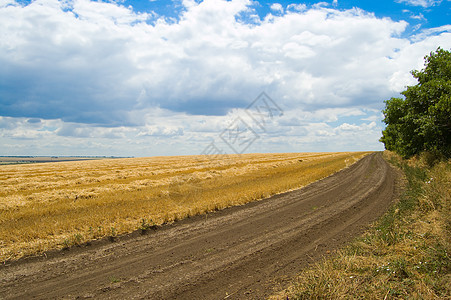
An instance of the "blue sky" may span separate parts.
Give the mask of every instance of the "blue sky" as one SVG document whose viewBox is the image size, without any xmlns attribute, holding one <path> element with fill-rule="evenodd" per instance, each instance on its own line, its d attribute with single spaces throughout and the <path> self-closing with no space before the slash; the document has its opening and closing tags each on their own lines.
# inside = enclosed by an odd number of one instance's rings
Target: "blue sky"
<svg viewBox="0 0 451 300">
<path fill-rule="evenodd" d="M 227 153 L 242 152 L 295 152 L 320 151 L 382 150 L 383 146 L 378 141 L 383 128 L 381 110 L 385 99 L 398 95 L 406 86 L 416 84 L 409 72 L 423 67 L 423 57 L 438 47 L 451 49 L 450 0 L 339 1 L 281 1 L 219 0 L 129 1 L 49 0 L 24 1 L 0 0 L 0 155 L 103 155 L 136 156 L 200 154 L 215 148 Z M 280 114 L 266 114 L 264 127 L 253 118 L 261 103 L 273 103 Z M 264 91 L 270 100 L 258 98 Z"/>
<path fill-rule="evenodd" d="M 303 4 L 309 7 L 316 5 L 321 2 L 326 3 L 337 9 L 344 10 L 356 7 L 374 13 L 378 18 L 388 17 L 396 21 L 404 20 L 408 19 L 413 31 L 416 25 L 421 24 L 421 28 L 430 28 L 448 24 L 451 17 L 450 5 L 449 1 L 406 1 L 399 1 L 349 0 L 341 0 L 336 2 L 332 1 L 255 1 L 251 6 L 262 19 L 268 14 L 272 12 L 271 6 L 276 3 L 281 4 L 284 9 L 293 4 Z M 152 1 L 147 0 L 139 1 L 130 0 L 121 2 L 124 6 L 131 6 L 135 12 L 154 12 L 161 16 L 165 16 L 169 18 L 179 19 L 180 13 L 185 10 L 181 1 L 156 0 Z"/>
</svg>

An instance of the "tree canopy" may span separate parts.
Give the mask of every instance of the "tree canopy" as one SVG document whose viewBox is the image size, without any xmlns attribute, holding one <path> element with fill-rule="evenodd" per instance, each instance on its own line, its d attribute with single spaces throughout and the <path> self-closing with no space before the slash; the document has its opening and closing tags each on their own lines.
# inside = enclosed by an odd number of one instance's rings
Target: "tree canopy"
<svg viewBox="0 0 451 300">
<path fill-rule="evenodd" d="M 405 98 L 392 98 L 385 101 L 384 122 L 387 126 L 383 131 L 380 141 L 384 143 L 387 150 L 391 150 L 405 157 L 410 157 L 424 151 L 437 153 L 449 159 L 451 152 L 451 52 L 443 49 L 439 48 L 425 57 L 425 68 L 419 71 L 415 70 L 410 73 L 418 80 L 418 84 L 414 86 L 408 86 L 406 90 L 401 93 Z"/>
</svg>

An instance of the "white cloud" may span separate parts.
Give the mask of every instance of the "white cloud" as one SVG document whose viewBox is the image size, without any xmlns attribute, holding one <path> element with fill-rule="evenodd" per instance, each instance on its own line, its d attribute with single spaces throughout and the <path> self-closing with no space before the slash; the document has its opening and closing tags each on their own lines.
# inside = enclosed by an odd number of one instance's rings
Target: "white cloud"
<svg viewBox="0 0 451 300">
<path fill-rule="evenodd" d="M 283 12 L 283 10 L 284 10 L 282 5 L 279 3 L 273 3 L 273 5 L 272 3 L 270 7 L 271 9 L 272 10 L 278 12 Z"/>
<path fill-rule="evenodd" d="M 443 1 L 441 0 L 396 0 L 396 2 L 401 3 L 405 3 L 409 5 L 416 6 L 420 6 L 425 8 L 433 6 L 441 3 Z"/>
<path fill-rule="evenodd" d="M 419 13 L 421 14 L 416 15 L 412 14 L 410 17 L 410 18 L 418 20 L 422 20 L 426 21 L 426 19 L 423 14 Z"/>
<path fill-rule="evenodd" d="M 328 2 L 326 2 L 322 1 L 324 2 L 319 2 L 314 4 L 313 7 L 317 9 L 320 8 L 326 7 L 330 5 Z"/>
<path fill-rule="evenodd" d="M 424 55 L 438 47 L 451 48 L 450 26 L 425 30 L 411 39 L 401 37 L 408 23 L 377 17 L 360 9 L 336 10 L 323 3 L 309 9 L 303 4 L 289 4 L 284 14 L 282 5 L 273 5 L 272 9 L 281 12 L 262 20 L 253 19 L 250 25 L 238 17 L 241 13 L 253 14 L 251 0 L 209 0 L 201 2 L 183 0 L 185 10 L 178 21 L 169 21 L 152 13 L 139 15 L 131 9 L 117 4 L 84 0 L 37 0 L 28 5 L 21 5 L 9 0 L 0 4 L 0 76 L 4 82 L 0 92 L 0 110 L 5 118 L 0 119 L 1 145 L 14 145 L 14 136 L 35 138 L 43 134 L 52 146 L 63 141 L 93 149 L 94 144 L 87 145 L 87 141 L 110 139 L 118 149 L 130 150 L 126 143 L 134 143 L 133 151 L 145 151 L 145 141 L 179 143 L 179 147 L 162 147 L 160 152 L 184 149 L 189 153 L 197 153 L 199 149 L 192 141 L 208 141 L 223 129 L 233 110 L 245 108 L 262 90 L 268 92 L 286 112 L 286 117 L 277 120 L 282 132 L 280 137 L 274 136 L 267 140 L 288 147 L 323 141 L 317 137 L 344 135 L 346 131 L 326 123 L 339 122 L 360 126 L 347 118 L 368 117 L 369 108 L 380 112 L 383 100 L 396 95 L 407 85 L 413 83 L 409 70 L 422 68 Z M 366 127 L 359 131 L 360 139 L 380 134 L 380 129 Z M 41 119 L 39 123 L 27 122 L 31 117 Z M 293 138 L 305 137 L 299 145 Z M 310 135 L 310 131 L 328 134 Z M 317 125 L 309 129 L 309 123 Z M 53 122 L 51 127 L 45 122 Z M 376 137 L 373 146 L 378 144 Z"/>
<path fill-rule="evenodd" d="M 265 131 L 246 117 L 244 110 L 237 110 L 225 116 L 190 116 L 185 114 L 159 110 L 147 112 L 144 117 L 146 125 L 127 127 L 106 127 L 66 122 L 59 120 L 47 120 L 20 118 L 0 118 L 0 140 L 3 155 L 29 155 L 31 150 L 33 155 L 122 155 L 137 156 L 191 154 L 201 153 L 213 140 L 224 152 L 234 152 L 218 137 L 237 116 L 241 116 L 259 134 L 259 139 L 249 148 L 249 152 L 312 151 L 341 151 L 352 150 L 352 145 L 361 145 L 353 150 L 374 149 L 378 150 L 382 147 L 377 141 L 381 126 L 375 128 L 367 126 L 367 121 L 380 123 L 381 116 L 378 110 L 365 110 L 353 108 L 341 108 L 339 109 L 325 109 L 312 112 L 299 110 L 284 111 L 284 115 L 266 123 Z M 350 119 L 347 123 L 356 126 L 354 131 L 346 130 L 346 124 L 341 126 L 342 121 Z M 348 140 L 350 144 L 343 143 L 341 139 Z M 22 146 L 17 148 L 18 139 Z M 328 136 L 330 141 L 326 143 Z"/>
<path fill-rule="evenodd" d="M 287 10 L 300 11 L 298 12 L 303 11 L 307 9 L 307 5 L 303 4 L 290 4 L 287 6 Z"/>
<path fill-rule="evenodd" d="M 137 136 L 167 136 L 165 137 L 181 136 L 184 134 L 183 127 L 165 126 L 160 126 L 152 125 L 150 126 L 146 126 L 145 129 L 141 130 L 138 134 Z"/>
<path fill-rule="evenodd" d="M 306 10 L 275 17 L 256 26 L 251 26 L 237 21 L 234 16 L 249 9 L 250 1 L 240 0 L 231 1 L 213 0 L 201 2 L 189 1 L 183 2 L 187 9 L 178 23 L 172 24 L 160 18 L 153 26 L 144 22 L 150 15 L 136 14 L 129 9 L 115 4 L 80 0 L 69 2 L 73 10 L 63 9 L 58 1 L 40 0 L 26 6 L 6 7 L 1 12 L 0 28 L 1 43 L 0 52 L 8 70 L 16 70 L 15 74 L 5 74 L 11 87 L 22 84 L 23 88 L 14 101 L 24 101 L 33 95 L 40 98 L 40 102 L 25 106 L 43 111 L 41 117 L 61 117 L 67 121 L 122 124 L 137 121 L 127 119 L 127 111 L 154 106 L 196 114 L 224 114 L 233 107 L 241 107 L 263 89 L 270 89 L 274 96 L 284 99 L 290 105 L 296 102 L 300 105 L 348 105 L 365 98 L 367 102 L 374 102 L 388 90 L 385 78 L 394 72 L 394 62 L 384 58 L 393 55 L 393 48 L 400 48 L 409 42 L 397 36 L 404 31 L 406 23 L 376 18 L 372 15 L 357 9 L 342 11 L 324 8 Z M 36 116 L 36 112 L 24 111 L 22 102 L 4 109 Z M 381 90 L 371 98 L 364 93 L 370 90 Z M 34 70 L 41 70 L 39 76 L 33 77 Z M 60 109 L 60 116 L 50 114 Z M 72 101 L 65 101 L 62 97 L 70 97 Z M 40 28 L 36 33 L 32 28 Z"/>
<path fill-rule="evenodd" d="M 437 39 L 435 37 L 439 36 L 441 40 L 444 36 L 445 37 L 444 42 L 445 44 L 449 44 L 448 40 L 450 36 L 451 32 L 451 25 L 443 25 L 443 26 L 432 28 L 426 29 L 422 31 L 422 32 L 411 37 L 411 40 L 415 42 L 422 42 L 420 41 L 428 42 L 432 40 Z M 444 45 L 443 47 L 448 47 Z"/>
</svg>

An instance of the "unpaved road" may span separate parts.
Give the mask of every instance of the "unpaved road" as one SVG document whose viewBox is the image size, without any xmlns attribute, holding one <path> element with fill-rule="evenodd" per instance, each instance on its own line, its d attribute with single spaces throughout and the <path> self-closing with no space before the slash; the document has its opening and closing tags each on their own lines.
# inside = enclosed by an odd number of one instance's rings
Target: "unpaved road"
<svg viewBox="0 0 451 300">
<path fill-rule="evenodd" d="M 380 152 L 367 156 L 352 166 L 333 175 L 299 190 L 278 195 L 268 199 L 167 225 L 146 235 L 133 234 L 121 237 L 115 242 L 103 241 L 65 251 L 50 253 L 45 257 L 21 260 L 0 267 L 0 298 L 13 299 L 93 298 L 134 299 L 262 299 L 287 286 L 289 280 L 308 264 L 335 249 L 355 236 L 384 212 L 396 197 L 398 175 L 382 158 Z"/>
</svg>

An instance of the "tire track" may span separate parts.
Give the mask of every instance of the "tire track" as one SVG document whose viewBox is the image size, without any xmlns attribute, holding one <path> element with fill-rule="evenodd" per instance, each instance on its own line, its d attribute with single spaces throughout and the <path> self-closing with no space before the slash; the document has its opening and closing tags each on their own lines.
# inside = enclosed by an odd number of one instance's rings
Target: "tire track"
<svg viewBox="0 0 451 300">
<path fill-rule="evenodd" d="M 382 158 L 380 152 L 365 157 L 348 168 L 299 190 L 278 195 L 240 207 L 235 207 L 204 216 L 200 216 L 168 225 L 146 236 L 140 236 L 136 233 L 120 238 L 119 242 L 111 243 L 104 241 L 87 247 L 49 254 L 47 258 L 24 260 L 0 267 L 0 298 L 11 299 L 35 298 L 40 299 L 89 297 L 115 299 L 261 299 L 286 286 L 291 278 L 307 265 L 361 233 L 368 224 L 382 215 L 397 196 L 397 174 Z"/>
</svg>

